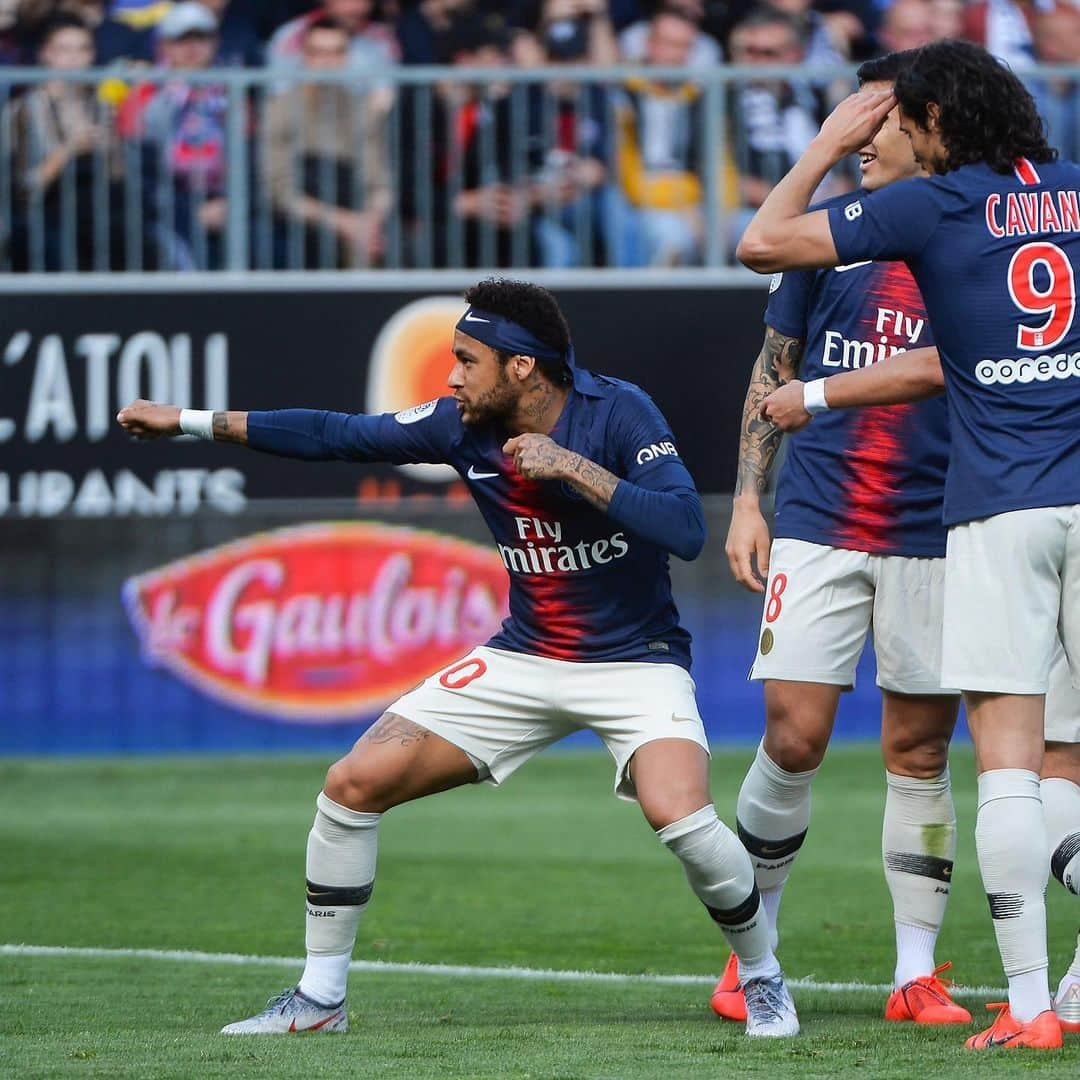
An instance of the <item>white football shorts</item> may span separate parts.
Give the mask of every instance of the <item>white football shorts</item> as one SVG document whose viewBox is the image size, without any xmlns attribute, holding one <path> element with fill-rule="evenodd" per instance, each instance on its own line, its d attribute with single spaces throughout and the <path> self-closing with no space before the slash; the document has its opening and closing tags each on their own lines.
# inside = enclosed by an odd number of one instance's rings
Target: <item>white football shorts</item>
<svg viewBox="0 0 1080 1080">
<path fill-rule="evenodd" d="M 1045 740 L 1049 742 L 1080 743 L 1080 690 L 1073 683 L 1069 666 L 1064 650 L 1059 640 L 1052 660 L 1045 703 Z"/>
<path fill-rule="evenodd" d="M 628 766 L 637 748 L 656 739 L 678 738 L 695 742 L 708 752 L 708 744 L 696 703 L 694 682 L 686 670 L 675 664 L 626 662 L 570 662 L 481 646 L 402 696 L 386 710 L 410 720 L 447 740 L 484 766 L 480 779 L 498 785 L 537 753 L 577 730 L 590 729 L 601 738 L 616 763 L 615 794 L 630 801 L 636 797 Z"/>
<path fill-rule="evenodd" d="M 956 692 L 942 689 L 941 653 L 944 559 L 870 554 L 780 537 L 772 542 L 769 574 L 756 657 L 749 678 L 854 686 L 856 667 L 868 633 L 872 628 L 877 666 L 877 684 L 884 690 L 917 696 Z"/>
<path fill-rule="evenodd" d="M 1080 509 L 1080 505 L 1031 509 L 1009 512 L 951 527 L 948 538 L 943 641 L 943 680 L 962 689 L 993 693 L 1046 694 L 1059 634 L 1069 663 L 1073 685 L 1080 683 Z"/>
</svg>

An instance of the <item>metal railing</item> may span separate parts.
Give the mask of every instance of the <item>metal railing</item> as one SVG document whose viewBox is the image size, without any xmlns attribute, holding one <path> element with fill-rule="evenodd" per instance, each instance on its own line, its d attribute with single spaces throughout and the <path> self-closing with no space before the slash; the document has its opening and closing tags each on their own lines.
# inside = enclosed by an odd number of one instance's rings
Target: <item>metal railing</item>
<svg viewBox="0 0 1080 1080">
<path fill-rule="evenodd" d="M 854 69 L 723 67 L 705 71 L 622 66 L 524 69 L 400 68 L 375 72 L 179 71 L 115 68 L 60 73 L 44 69 L 0 68 L 0 270 L 12 272 L 391 270 L 520 267 L 566 270 L 587 268 L 730 267 L 735 244 L 754 208 L 800 153 L 830 106 L 853 85 Z M 1075 68 L 1046 68 L 1025 75 L 1041 87 L 1072 149 L 1080 140 Z M 842 165 L 827 179 L 822 195 L 849 189 L 858 181 L 855 168 Z"/>
</svg>

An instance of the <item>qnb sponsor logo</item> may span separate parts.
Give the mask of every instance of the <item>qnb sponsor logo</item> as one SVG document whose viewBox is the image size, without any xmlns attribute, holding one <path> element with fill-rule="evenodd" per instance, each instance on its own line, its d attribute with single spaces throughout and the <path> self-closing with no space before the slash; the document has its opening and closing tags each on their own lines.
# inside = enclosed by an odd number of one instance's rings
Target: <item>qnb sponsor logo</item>
<svg viewBox="0 0 1080 1080">
<path fill-rule="evenodd" d="M 668 440 L 660 443 L 653 443 L 648 446 L 642 448 L 637 452 L 635 460 L 638 465 L 652 461 L 661 456 L 678 456 L 678 452 L 674 444 Z"/>
<path fill-rule="evenodd" d="M 531 517 L 515 517 L 515 524 L 521 544 L 498 544 L 498 550 L 506 569 L 512 573 L 529 574 L 569 573 L 592 569 L 622 558 L 628 554 L 630 546 L 623 531 L 606 538 L 580 541 L 576 544 L 564 543 L 562 523 Z"/>
<path fill-rule="evenodd" d="M 1031 357 L 1007 358 L 998 360 L 984 359 L 975 366 L 975 377 L 983 385 L 1007 385 L 1080 378 L 1080 352 Z"/>
<path fill-rule="evenodd" d="M 363 523 L 281 529 L 200 553 L 127 581 L 123 594 L 148 662 L 167 669 L 212 696 L 276 718 L 317 721 L 364 714 L 386 705 L 422 678 L 491 636 L 507 612 L 508 579 L 491 549 L 441 535 Z"/>
</svg>

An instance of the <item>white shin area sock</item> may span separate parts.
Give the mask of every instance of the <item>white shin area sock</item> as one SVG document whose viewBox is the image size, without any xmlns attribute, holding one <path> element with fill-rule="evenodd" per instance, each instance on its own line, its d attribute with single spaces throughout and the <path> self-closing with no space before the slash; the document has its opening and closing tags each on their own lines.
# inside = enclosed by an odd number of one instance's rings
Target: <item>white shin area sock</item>
<svg viewBox="0 0 1080 1080">
<path fill-rule="evenodd" d="M 713 805 L 709 805 L 657 831 L 657 836 L 682 862 L 690 886 L 721 930 L 739 959 L 740 978 L 744 979 L 777 974 L 780 969 L 770 944 L 769 932 L 749 857 L 736 836 L 718 818 Z"/>
<path fill-rule="evenodd" d="M 348 970 L 359 921 L 372 893 L 376 863 L 378 814 L 359 812 L 340 805 L 321 792 L 317 800 L 317 814 L 308 838 L 306 867 L 307 889 L 306 946 L 308 960 L 298 988 L 304 995 L 319 1003 L 333 1006 L 345 997 Z"/>
<path fill-rule="evenodd" d="M 897 988 L 918 977 L 930 975 L 934 969 L 934 950 L 949 894 L 956 847 L 956 822 L 949 773 L 947 768 L 939 777 L 923 779 L 886 772 L 887 790 L 882 836 L 882 854 L 886 880 L 892 899 L 896 932 L 897 958 L 894 980 Z"/>
<path fill-rule="evenodd" d="M 1041 791 L 1046 821 L 1051 873 L 1069 892 L 1080 895 L 1080 786 L 1068 779 L 1055 777 L 1041 780 Z"/>
<path fill-rule="evenodd" d="M 818 769 L 795 773 L 786 772 L 767 755 L 763 743 L 758 746 L 754 759 L 740 789 L 737 805 L 737 823 L 739 838 L 751 856 L 756 882 L 761 890 L 772 890 L 784 885 L 807 832 L 811 808 L 811 783 Z"/>
<path fill-rule="evenodd" d="M 1010 1011 L 1016 1020 L 1026 1022 L 1050 1007 L 1048 975 L 1045 890 L 1049 875 L 1045 822 L 1037 773 L 1018 769 L 997 769 L 982 773 L 978 779 L 979 803 L 976 830 L 976 850 L 1004 970 L 1009 980 Z"/>
</svg>

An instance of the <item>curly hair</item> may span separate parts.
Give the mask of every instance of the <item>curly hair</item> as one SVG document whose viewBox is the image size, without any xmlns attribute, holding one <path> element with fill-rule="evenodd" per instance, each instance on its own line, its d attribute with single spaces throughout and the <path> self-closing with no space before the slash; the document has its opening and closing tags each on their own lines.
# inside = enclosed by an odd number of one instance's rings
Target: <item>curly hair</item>
<svg viewBox="0 0 1080 1080">
<path fill-rule="evenodd" d="M 488 278 L 470 287 L 464 294 L 464 298 L 470 305 L 516 322 L 553 349 L 565 354 L 571 343 L 569 326 L 554 296 L 546 289 L 524 281 L 502 278 Z M 537 358 L 537 367 L 555 384 L 569 384 L 572 380 L 572 376 L 564 363 Z"/>
<path fill-rule="evenodd" d="M 924 130 L 928 128 L 930 102 L 936 103 L 939 109 L 938 123 L 948 170 L 983 161 L 1000 174 L 1010 174 L 1018 157 L 1026 157 L 1037 163 L 1056 161 L 1059 152 L 1047 144 L 1043 123 L 1030 93 L 1010 69 L 980 46 L 960 41 L 941 41 L 922 47 L 896 78 L 895 91 L 902 112 Z"/>
</svg>

